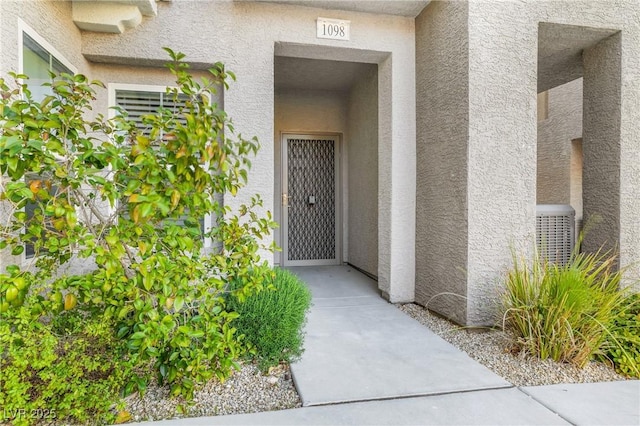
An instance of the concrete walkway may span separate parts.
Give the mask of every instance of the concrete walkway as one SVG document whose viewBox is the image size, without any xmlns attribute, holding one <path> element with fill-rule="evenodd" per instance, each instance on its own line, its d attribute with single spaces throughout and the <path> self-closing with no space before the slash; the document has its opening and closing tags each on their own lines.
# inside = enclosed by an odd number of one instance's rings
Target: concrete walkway
<svg viewBox="0 0 640 426">
<path fill-rule="evenodd" d="M 314 305 L 308 317 L 305 342 L 305 352 L 301 360 L 291 366 L 293 378 L 303 403 L 303 408 L 263 413 L 188 419 L 160 422 L 173 425 L 250 424 L 341 424 L 575 424 L 640 425 L 640 381 L 516 388 L 380 298 L 375 282 L 352 268 L 342 267 L 291 268 L 311 287 Z"/>
</svg>

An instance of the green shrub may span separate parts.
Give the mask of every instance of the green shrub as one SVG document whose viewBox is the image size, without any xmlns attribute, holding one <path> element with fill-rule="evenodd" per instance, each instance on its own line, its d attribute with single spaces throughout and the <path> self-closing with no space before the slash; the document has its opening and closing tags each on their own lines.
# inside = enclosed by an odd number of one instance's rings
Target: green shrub
<svg viewBox="0 0 640 426">
<path fill-rule="evenodd" d="M 306 313 L 310 307 L 311 295 L 307 287 L 298 277 L 286 270 L 277 268 L 273 280 L 273 287 L 256 294 L 249 296 L 243 301 L 234 296 L 230 297 L 227 308 L 238 313 L 239 317 L 233 322 L 239 333 L 244 334 L 246 341 L 253 350 L 253 357 L 258 361 L 260 368 L 266 369 L 283 361 L 291 362 L 299 358 L 303 351 L 303 329 Z"/>
<path fill-rule="evenodd" d="M 65 312 L 49 323 L 31 320 L 31 314 L 23 311 L 12 323 L 15 328 L 11 329 L 8 322 L 0 322 L 0 404 L 4 418 L 16 426 L 54 421 L 58 423 L 99 423 L 112 422 L 116 413 L 111 409 L 119 400 L 121 390 L 132 374 L 132 368 L 127 359 L 124 345 L 114 337 L 111 326 L 96 318 L 87 318 L 76 313 Z"/>
<path fill-rule="evenodd" d="M 13 82 L 0 77 L 0 159 L 2 219 L 0 226 L 0 253 L 14 263 L 0 271 L 0 321 L 9 324 L 7 346 L 33 338 L 36 346 L 39 335 L 19 326 L 18 311 L 29 314 L 20 318 L 33 324 L 44 323 L 65 311 L 80 310 L 115 327 L 113 332 L 124 345 L 133 364 L 153 365 L 161 382 L 170 384 L 172 395 L 192 396 L 195 386 L 215 377 L 225 379 L 244 350 L 231 324 L 236 314 L 224 311 L 224 296 L 229 280 L 243 283 L 236 291 L 243 296 L 262 290 L 264 274 L 272 269 L 259 253 L 273 249 L 267 237 L 275 225 L 269 212 L 263 213 L 260 196 L 230 202 L 246 185 L 252 158 L 260 150 L 256 138 L 246 139 L 236 132 L 227 114 L 214 102 L 213 95 L 235 78 L 220 62 L 212 65 L 206 78 L 193 78 L 183 54 L 166 49 L 172 62 L 167 66 L 177 82 L 165 95 L 180 100 L 180 107 L 156 111 L 141 118 L 145 132 L 121 110 L 112 120 L 99 115 L 90 121 L 97 88 L 105 86 L 82 75 L 62 75 L 47 84 L 49 95 L 40 100 L 31 96 L 27 76 L 10 73 Z M 70 262 L 96 263 L 94 271 L 66 276 Z M 20 260 L 26 245 L 32 246 L 36 255 L 26 265 Z M 61 356 L 45 358 L 51 363 L 62 365 L 73 352 L 63 351 Z M 220 243 L 220 249 L 206 253 L 202 244 L 208 238 Z M 201 229 L 199 220 L 210 213 L 215 219 L 208 230 Z M 80 364 L 91 361 L 80 352 L 77 356 Z M 51 341 L 52 352 L 63 342 L 59 339 Z M 84 331 L 76 340 L 79 345 L 87 335 Z"/>
<path fill-rule="evenodd" d="M 514 255 L 514 268 L 508 273 L 504 298 L 505 312 L 504 316 L 505 326 L 511 328 L 516 334 L 520 348 L 541 359 L 550 358 L 556 361 L 573 363 L 582 367 L 600 350 L 615 317 L 615 310 L 624 302 L 624 294 L 619 289 L 621 273 L 615 270 L 616 256 L 609 253 L 575 253 L 565 267 L 557 265 L 536 256 L 530 266 L 526 259 L 519 259 Z"/>
<path fill-rule="evenodd" d="M 640 293 L 632 293 L 627 296 L 624 301 L 614 312 L 614 318 L 603 346 L 603 353 L 600 357 L 611 362 L 612 362 L 617 372 L 627 376 L 640 378 Z"/>
</svg>

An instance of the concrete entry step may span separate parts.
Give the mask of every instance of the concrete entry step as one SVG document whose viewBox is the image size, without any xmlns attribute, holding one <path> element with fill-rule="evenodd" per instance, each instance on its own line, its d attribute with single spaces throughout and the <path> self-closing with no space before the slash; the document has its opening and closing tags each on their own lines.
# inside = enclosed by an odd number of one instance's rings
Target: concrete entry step
<svg viewBox="0 0 640 426">
<path fill-rule="evenodd" d="M 384 399 L 485 389 L 511 387 L 509 383 L 475 361 L 381 298 L 375 282 L 352 268 L 341 266 L 327 267 L 292 268 L 290 269 L 311 287 L 314 305 L 309 314 L 306 328 L 305 351 L 300 361 L 291 366 L 292 374 L 304 406 Z"/>
</svg>

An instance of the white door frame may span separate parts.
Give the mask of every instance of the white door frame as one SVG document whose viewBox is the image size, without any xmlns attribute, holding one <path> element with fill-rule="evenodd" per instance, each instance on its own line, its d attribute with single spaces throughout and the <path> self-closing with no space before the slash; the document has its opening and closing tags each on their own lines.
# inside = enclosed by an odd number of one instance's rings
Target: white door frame
<svg viewBox="0 0 640 426">
<path fill-rule="evenodd" d="M 312 266 L 335 265 L 341 264 L 342 254 L 342 214 L 341 216 L 342 207 L 340 162 L 341 140 L 341 134 L 337 133 L 317 132 L 281 132 L 281 139 L 281 228 L 282 266 Z M 288 220 L 289 214 L 288 197 L 288 148 L 287 139 L 318 139 L 321 138 L 332 139 L 334 143 L 335 200 L 334 204 L 335 212 L 335 259 L 301 260 L 288 260 Z"/>
</svg>

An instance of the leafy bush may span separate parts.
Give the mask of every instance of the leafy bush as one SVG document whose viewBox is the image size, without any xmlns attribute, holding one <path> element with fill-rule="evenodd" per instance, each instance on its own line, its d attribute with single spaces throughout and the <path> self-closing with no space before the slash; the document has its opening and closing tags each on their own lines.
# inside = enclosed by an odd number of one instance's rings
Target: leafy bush
<svg viewBox="0 0 640 426">
<path fill-rule="evenodd" d="M 311 295 L 307 287 L 297 276 L 286 270 L 277 268 L 273 280 L 273 287 L 248 297 L 243 302 L 234 296 L 230 297 L 228 302 L 229 308 L 237 312 L 240 316 L 233 322 L 239 333 L 244 334 L 247 343 L 254 348 L 253 354 L 262 369 L 266 369 L 283 361 L 291 362 L 297 359 L 303 352 L 303 329 L 306 313 L 310 307 Z"/>
<path fill-rule="evenodd" d="M 624 294 L 619 289 L 621 273 L 615 270 L 616 256 L 609 253 L 576 253 L 564 267 L 548 262 L 537 255 L 531 265 L 524 259 L 517 259 L 514 254 L 514 265 L 507 277 L 504 301 L 505 312 L 504 317 L 505 325 L 513 330 L 516 334 L 520 348 L 541 359 L 550 358 L 556 361 L 570 362 L 582 367 L 600 350 L 615 317 L 615 310 L 624 303 Z"/>
<path fill-rule="evenodd" d="M 28 76 L 12 74 L 13 83 L 0 79 L 0 245 L 3 257 L 16 262 L 0 272 L 0 320 L 9 336 L 1 342 L 0 357 L 22 340 L 37 345 L 40 324 L 55 323 L 60 314 L 77 309 L 116 328 L 112 332 L 122 341 L 132 365 L 153 364 L 161 382 L 170 383 L 173 395 L 191 396 L 195 385 L 215 376 L 224 380 L 243 350 L 231 321 L 238 315 L 225 309 L 224 298 L 230 281 L 243 283 L 233 290 L 242 298 L 261 290 L 271 268 L 258 254 L 274 248 L 263 243 L 274 225 L 269 212 L 259 216 L 263 203 L 257 195 L 234 211 L 219 196 L 234 197 L 246 184 L 251 157 L 260 149 L 256 139 L 245 139 L 236 133 L 227 114 L 212 102 L 211 95 L 235 77 L 219 63 L 209 69 L 209 76 L 196 81 L 189 73 L 183 54 L 166 49 L 172 60 L 168 67 L 176 79 L 176 88 L 167 90 L 167 97 L 188 96 L 175 110 L 162 109 L 141 119 L 146 129 L 139 129 L 123 110 L 110 121 L 101 116 L 88 122 L 98 83 L 89 81 L 85 75 L 62 75 L 49 84 L 51 94 L 40 101 L 33 98 L 26 82 Z M 66 272 L 70 263 L 96 263 L 90 272 L 70 275 Z M 24 267 L 19 256 L 31 244 L 37 255 Z M 202 249 L 205 237 L 220 243 L 221 248 L 208 254 Z M 199 221 L 207 213 L 215 218 L 210 231 L 201 230 Z M 61 342 L 45 334 L 52 352 Z M 82 357 L 81 352 L 75 355 L 78 363 L 91 363 L 91 357 Z M 144 387 L 136 377 L 127 388 Z M 46 362 L 67 362 L 51 355 Z M 86 335 L 84 331 L 77 339 L 79 345 Z M 34 324 L 33 330 L 23 324 Z"/>
<path fill-rule="evenodd" d="M 603 354 L 601 358 L 612 362 L 616 370 L 623 375 L 640 378 L 640 293 L 632 293 L 627 296 L 622 304 L 615 309 L 614 318 L 603 346 Z"/>
<path fill-rule="evenodd" d="M 114 338 L 112 327 L 99 320 L 86 318 L 74 312 L 66 312 L 57 317 L 53 323 L 31 322 L 31 314 L 22 309 L 11 326 L 6 322 L 0 323 L 0 342 L 2 349 L 0 360 L 0 404 L 3 408 L 3 414 L 14 426 L 42 421 L 46 422 L 99 423 L 112 422 L 115 416 L 111 408 L 119 399 L 121 389 L 130 378 L 132 371 L 131 365 L 126 358 L 126 349 L 121 341 Z"/>
</svg>

